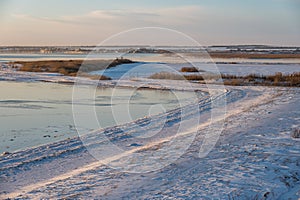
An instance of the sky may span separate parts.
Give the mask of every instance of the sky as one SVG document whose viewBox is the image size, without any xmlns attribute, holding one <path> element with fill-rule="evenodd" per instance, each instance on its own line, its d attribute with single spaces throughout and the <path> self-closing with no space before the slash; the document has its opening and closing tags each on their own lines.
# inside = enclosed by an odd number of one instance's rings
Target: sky
<svg viewBox="0 0 300 200">
<path fill-rule="evenodd" d="M 160 27 L 178 31 L 192 38 L 202 45 L 258 44 L 288 46 L 300 46 L 300 0 L 125 0 L 37 0 L 0 0 L 0 46 L 27 45 L 96 45 L 116 34 L 131 29 L 146 27 Z M 157 43 L 164 44 L 165 40 L 173 37 L 158 33 L 154 34 L 149 28 L 147 33 L 143 32 L 144 37 L 155 37 Z M 140 43 L 144 40 L 133 40 L 139 36 L 131 31 L 131 36 L 124 36 L 122 40 L 128 43 Z M 178 40 L 173 38 L 174 46 Z"/>
</svg>

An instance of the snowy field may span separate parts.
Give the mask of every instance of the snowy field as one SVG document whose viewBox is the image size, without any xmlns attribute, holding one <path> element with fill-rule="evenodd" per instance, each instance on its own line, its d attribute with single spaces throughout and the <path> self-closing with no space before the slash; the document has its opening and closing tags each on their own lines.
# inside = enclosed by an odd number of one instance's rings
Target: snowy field
<svg viewBox="0 0 300 200">
<path fill-rule="evenodd" d="M 104 129 L 99 129 L 84 136 L 71 138 L 34 147 L 11 153 L 5 153 L 0 156 L 0 199 L 27 199 L 175 199 L 300 199 L 300 140 L 290 136 L 294 129 L 300 129 L 300 88 L 255 87 L 249 86 L 220 88 L 220 86 L 210 86 L 192 83 L 188 87 L 185 81 L 159 80 L 145 79 L 150 75 L 156 72 L 163 71 L 166 67 L 164 63 L 142 63 L 142 68 L 136 67 L 139 63 L 129 65 L 121 65 L 107 70 L 105 75 L 111 75 L 115 80 L 99 82 L 99 86 L 106 87 L 143 88 L 161 90 L 173 90 L 185 92 L 196 90 L 211 96 L 202 95 L 196 105 L 185 105 L 186 112 L 182 118 L 181 109 L 171 107 L 162 115 L 154 115 L 152 119 L 155 123 L 151 124 L 145 129 L 139 129 L 136 125 L 147 125 L 150 120 L 146 117 L 115 126 L 108 126 Z M 93 85 L 98 81 L 85 78 L 68 77 L 53 73 L 41 73 L 19 72 L 3 69 L 0 73 L 0 85 L 6 81 L 37 84 L 35 82 L 72 83 L 77 81 L 85 85 Z M 220 72 L 240 75 L 253 73 L 270 74 L 281 71 L 287 73 L 299 72 L 299 64 L 272 64 L 218 64 Z M 178 156 L 176 151 L 169 151 L 167 155 L 173 155 L 176 159 L 162 167 L 156 169 L 157 165 L 145 165 L 153 155 L 163 163 L 166 155 L 159 151 L 172 144 L 174 138 L 179 148 L 184 146 L 186 141 L 192 141 L 186 150 Z M 108 136 L 109 140 L 123 149 L 123 153 L 101 159 L 91 154 L 91 150 L 106 143 L 98 137 L 102 135 Z M 220 123 L 223 127 L 220 138 L 215 138 L 216 144 L 208 154 L 203 157 L 199 156 L 200 147 L 206 142 L 207 135 L 214 125 Z M 183 120 L 191 123 L 200 112 L 199 124 L 189 123 L 189 131 L 181 132 L 176 135 L 171 135 Z M 165 122 L 160 134 L 154 135 L 150 140 L 135 139 L 142 135 L 158 129 L 161 122 Z M 215 101 L 217 105 L 217 111 L 226 110 L 225 118 L 216 118 L 211 122 L 212 105 Z M 176 63 L 168 64 L 170 70 L 178 71 L 184 65 Z M 205 65 L 201 64 L 204 70 L 210 71 L 209 64 Z M 226 101 L 226 104 L 219 103 Z"/>
<path fill-rule="evenodd" d="M 197 133 L 196 137 L 189 148 L 179 159 L 159 170 L 145 173 L 130 173 L 118 170 L 104 165 L 105 161 L 97 160 L 89 154 L 79 138 L 75 138 L 41 146 L 7 155 L 1 156 L 0 166 L 1 172 L 1 198 L 44 199 L 92 198 L 97 199 L 147 199 L 151 198 L 166 199 L 171 198 L 210 199 L 214 198 L 231 199 L 299 199 L 300 183 L 299 178 L 300 155 L 299 140 L 291 138 L 291 133 L 294 128 L 299 128 L 300 120 L 300 112 L 299 107 L 300 93 L 298 88 L 285 89 L 281 88 L 249 87 L 228 87 L 224 92 L 227 103 L 227 111 L 223 130 L 221 136 L 213 150 L 205 158 L 199 158 L 199 147 L 205 138 L 203 134 L 209 127 L 209 122 L 207 116 L 209 112 L 209 101 L 199 101 L 202 123 L 194 129 Z M 103 130 L 111 139 L 121 145 L 127 144 L 127 150 L 125 154 L 119 155 L 108 162 L 122 163 L 135 152 L 143 152 L 153 153 L 162 146 L 169 143 L 167 135 L 162 134 L 153 141 L 131 145 L 132 141 L 126 132 L 117 132 L 118 126 Z M 168 123 L 173 125 L 164 130 L 167 134 L 178 122 L 175 108 L 166 114 L 173 116 Z M 185 86 L 179 82 L 165 81 L 164 86 L 175 89 L 183 89 Z M 139 85 L 137 81 L 123 80 L 124 86 L 134 86 Z M 178 135 L 178 141 L 183 141 L 188 138 L 190 133 Z M 148 84 L 150 88 L 160 83 L 144 80 L 143 85 Z M 196 89 L 207 91 L 207 87 L 195 84 Z M 134 125 L 129 123 L 125 126 L 134 133 Z M 93 140 L 88 144 L 94 146 Z M 141 160 L 147 159 L 147 153 L 145 158 L 140 157 Z M 95 136 L 101 133 L 100 129 Z M 138 167 L 135 165 L 127 167 Z"/>
</svg>

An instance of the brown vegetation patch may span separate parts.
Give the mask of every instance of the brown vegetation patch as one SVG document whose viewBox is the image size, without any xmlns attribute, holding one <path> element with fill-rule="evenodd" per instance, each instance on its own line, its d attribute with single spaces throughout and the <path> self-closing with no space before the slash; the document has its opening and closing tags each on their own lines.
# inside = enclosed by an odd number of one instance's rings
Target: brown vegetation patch
<svg viewBox="0 0 300 200">
<path fill-rule="evenodd" d="M 254 59 L 300 59 L 300 54 L 298 53 L 278 53 L 274 54 L 270 53 L 256 53 L 238 52 L 234 52 L 236 53 L 230 52 L 227 53 L 223 52 L 219 52 L 221 53 L 215 52 L 214 52 L 209 53 L 209 54 L 211 58 L 235 58 Z"/>
<path fill-rule="evenodd" d="M 215 80 L 219 80 L 222 78 L 224 85 L 243 86 L 247 85 L 270 86 L 275 86 L 296 87 L 300 87 L 300 72 L 289 74 L 276 73 L 273 75 L 264 76 L 264 75 L 251 74 L 244 76 L 231 75 L 225 74 L 221 74 L 221 76 L 217 74 L 210 73 L 198 74 L 186 75 L 176 74 L 168 72 L 160 72 L 152 75 L 148 78 L 155 79 L 161 79 L 180 80 L 199 81 L 202 83 L 201 81 Z M 219 83 L 220 82 L 214 82 Z"/>
<path fill-rule="evenodd" d="M 182 67 L 180 71 L 183 72 L 193 73 L 194 72 L 206 72 L 204 70 L 198 69 L 195 67 Z"/>
<path fill-rule="evenodd" d="M 183 75 L 179 74 L 177 74 L 169 72 L 159 72 L 157 73 L 156 73 L 150 76 L 149 78 L 154 79 L 162 79 L 177 80 L 183 80 L 185 79 Z"/>
<path fill-rule="evenodd" d="M 61 60 L 39 61 L 19 61 L 10 63 L 11 65 L 18 64 L 22 66 L 18 69 L 21 71 L 34 72 L 43 72 L 60 73 L 64 75 L 71 76 L 76 76 L 78 72 L 79 71 L 83 73 L 87 73 L 93 71 L 102 70 L 108 68 L 114 67 L 121 64 L 131 63 L 135 62 L 128 59 L 126 59 L 120 58 L 122 59 L 108 60 L 86 60 L 88 61 L 80 60 Z"/>
<path fill-rule="evenodd" d="M 151 79 L 161 79 L 178 80 L 183 80 L 198 81 L 209 80 L 216 79 L 220 78 L 216 75 L 214 74 L 208 74 L 210 73 L 204 74 L 195 74 L 187 75 L 177 74 L 169 72 L 159 72 L 154 74 L 149 77 Z"/>
<path fill-rule="evenodd" d="M 295 87 L 299 87 L 300 85 L 300 72 L 296 72 L 291 74 L 285 74 L 285 75 L 280 72 L 279 72 L 272 75 L 268 75 L 266 76 L 262 75 L 252 74 L 245 76 L 228 75 L 222 74 L 222 76 L 225 85 L 252 85 L 271 86 L 280 86 Z"/>
<path fill-rule="evenodd" d="M 297 128 L 293 130 L 291 136 L 294 138 L 300 138 L 300 129 L 297 129 Z"/>
</svg>

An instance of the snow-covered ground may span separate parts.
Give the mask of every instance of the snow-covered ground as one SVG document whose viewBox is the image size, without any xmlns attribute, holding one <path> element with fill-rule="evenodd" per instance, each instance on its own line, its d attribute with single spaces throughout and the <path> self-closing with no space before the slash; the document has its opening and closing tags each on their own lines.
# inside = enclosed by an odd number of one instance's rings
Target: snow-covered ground
<svg viewBox="0 0 300 200">
<path fill-rule="evenodd" d="M 92 147 L 99 142 L 96 137 L 104 133 L 112 141 L 125 149 L 125 153 L 99 161 L 92 156 L 79 138 L 75 138 L 33 148 L 0 157 L 1 198 L 40 199 L 69 199 L 73 198 L 90 199 L 223 199 L 296 199 L 300 197 L 300 140 L 290 136 L 293 129 L 300 127 L 300 112 L 299 108 L 300 96 L 299 88 L 236 87 L 235 87 L 226 87 L 226 90 L 216 90 L 210 94 L 215 96 L 217 101 L 225 98 L 227 102 L 224 126 L 221 136 L 216 145 L 206 157 L 199 157 L 199 148 L 205 140 L 205 134 L 210 128 L 210 103 L 213 98 L 203 99 L 198 102 L 198 106 L 200 113 L 200 125 L 191 127 L 193 131 L 175 135 L 179 146 L 192 135 L 196 135 L 191 145 L 179 159 L 162 168 L 150 172 L 138 173 L 132 173 L 109 167 L 116 163 L 128 169 L 143 168 L 143 161 L 147 161 L 149 155 L 154 154 L 170 142 L 170 134 L 180 121 L 178 113 L 181 111 L 175 109 L 166 113 L 168 120 L 162 133 L 150 140 L 140 141 L 135 144 L 129 134 L 136 134 L 135 123 L 143 124 L 147 119 L 129 123 L 124 126 L 128 131 L 119 131 L 119 127 L 112 127 L 92 133 L 86 137 L 91 139 L 85 145 Z M 135 80 L 123 80 L 117 83 L 121 86 L 132 87 L 140 86 L 159 89 L 163 85 L 165 89 L 185 90 L 186 86 L 182 81 L 163 81 L 140 79 Z M 122 165 L 138 151 L 141 155 L 138 160 L 131 165 Z M 208 91 L 207 85 L 193 84 L 193 89 Z M 29 74 L 26 80 L 41 80 L 41 75 L 33 76 Z M 52 81 L 60 81 L 62 76 L 42 77 Z M 186 116 L 187 120 L 191 119 L 195 113 L 190 109 Z M 116 81 L 106 81 L 102 83 L 111 86 L 117 85 Z M 27 73 L 17 74 L 24 79 Z M 16 80 L 16 76 L 12 75 L 11 79 Z M 89 83 L 85 78 L 81 82 Z"/>
<path fill-rule="evenodd" d="M 141 63 L 143 67 L 137 67 L 140 63 L 127 65 L 121 65 L 107 70 L 105 75 L 112 76 L 115 80 L 99 82 L 99 86 L 112 87 L 150 88 L 155 89 L 210 92 L 211 97 L 204 97 L 200 99 L 195 110 L 193 105 L 186 107 L 187 111 L 182 119 L 179 114 L 181 110 L 177 109 L 170 110 L 162 116 L 157 115 L 152 119 L 156 122 L 143 132 L 135 124 L 148 124 L 148 118 L 144 118 L 118 126 L 110 127 L 91 133 L 84 137 L 77 137 L 0 156 L 0 198 L 39 199 L 71 199 L 75 198 L 90 199 L 216 199 L 300 199 L 300 140 L 291 137 L 292 130 L 300 127 L 300 88 L 252 87 L 248 86 L 219 88 L 219 86 L 210 86 L 180 81 L 146 79 L 149 75 L 166 69 L 179 71 L 184 64 L 172 63 L 167 64 L 161 63 Z M 190 131 L 184 132 L 175 136 L 178 146 L 184 146 L 186 141 L 192 139 L 191 145 L 179 156 L 172 151 L 167 155 L 175 155 L 176 159 L 169 163 L 158 169 L 153 164 L 153 170 L 149 170 L 149 165 L 145 165 L 153 154 L 160 158 L 159 150 L 171 143 L 172 134 L 182 120 L 191 121 L 196 115 L 198 110 L 200 114 L 200 124 L 191 124 Z M 0 75 L 0 81 L 21 81 L 29 82 L 42 81 L 58 83 L 72 83 L 78 81 L 83 84 L 98 84 L 96 80 L 85 78 L 68 77 L 53 73 L 40 73 L 20 72 L 9 70 L 1 70 Z M 218 64 L 218 68 L 221 73 L 244 75 L 252 73 L 271 74 L 278 72 L 291 73 L 300 71 L 300 64 Z M 217 143 L 207 156 L 199 157 L 200 146 L 205 143 L 206 134 L 211 128 L 210 123 L 211 101 L 220 101 L 225 99 L 227 103 L 226 108 L 221 103 L 219 110 L 223 108 L 227 110 L 225 118 L 215 119 L 214 123 L 221 123 L 225 126 Z M 102 142 L 98 137 L 102 134 L 106 135 L 111 141 L 124 149 L 124 153 L 101 159 L 93 157 L 90 150 Z M 158 125 L 166 119 L 166 124 L 161 133 L 149 140 L 136 140 L 136 136 L 156 130 Z M 212 64 L 199 64 L 199 68 L 209 71 Z M 138 173 L 129 173 L 138 169 Z M 140 153 L 139 157 L 135 157 L 136 153 Z M 116 80 L 121 77 L 125 79 Z"/>
</svg>

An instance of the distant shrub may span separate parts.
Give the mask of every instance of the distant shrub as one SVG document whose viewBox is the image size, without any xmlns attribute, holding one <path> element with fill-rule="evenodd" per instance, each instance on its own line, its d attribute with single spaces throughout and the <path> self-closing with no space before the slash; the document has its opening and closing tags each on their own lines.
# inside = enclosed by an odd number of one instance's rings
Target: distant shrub
<svg viewBox="0 0 300 200">
<path fill-rule="evenodd" d="M 235 79 L 240 78 L 238 76 L 229 74 L 221 74 L 221 78 L 224 79 Z"/>
<path fill-rule="evenodd" d="M 300 138 L 300 129 L 294 129 L 292 132 L 291 137 L 296 138 Z"/>
<path fill-rule="evenodd" d="M 59 70 L 58 68 L 58 73 L 60 73 L 64 75 L 69 75 L 69 73 L 66 69 L 62 68 L 60 68 Z"/>
<path fill-rule="evenodd" d="M 182 67 L 180 71 L 183 72 L 193 73 L 194 72 L 204 72 L 204 70 L 198 69 L 195 67 Z"/>
<path fill-rule="evenodd" d="M 226 80 L 224 81 L 224 85 L 228 85 L 237 86 L 243 85 L 243 81 L 239 79 L 233 79 L 231 80 Z"/>
<path fill-rule="evenodd" d="M 247 80 L 250 82 L 252 81 L 256 81 L 258 79 L 263 79 L 263 76 L 258 74 L 248 74 L 250 75 L 246 75 L 245 78 Z"/>
<path fill-rule="evenodd" d="M 114 67 L 118 65 L 125 64 L 135 63 L 135 62 L 128 59 L 122 58 L 117 58 L 111 62 L 107 67 L 107 69 L 110 68 Z"/>
</svg>

